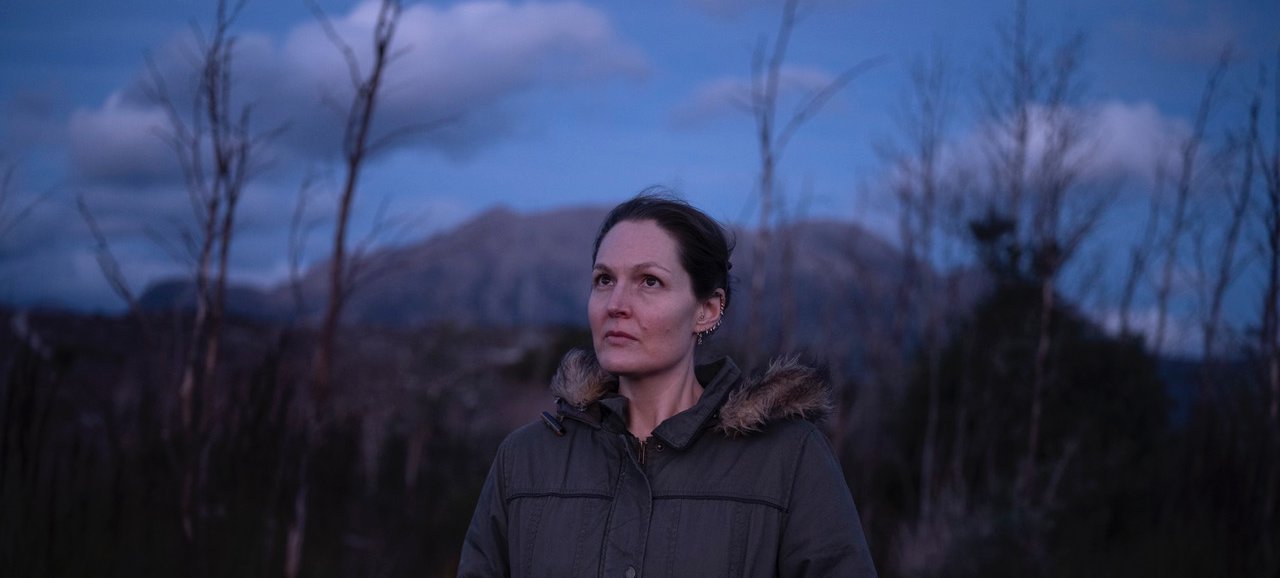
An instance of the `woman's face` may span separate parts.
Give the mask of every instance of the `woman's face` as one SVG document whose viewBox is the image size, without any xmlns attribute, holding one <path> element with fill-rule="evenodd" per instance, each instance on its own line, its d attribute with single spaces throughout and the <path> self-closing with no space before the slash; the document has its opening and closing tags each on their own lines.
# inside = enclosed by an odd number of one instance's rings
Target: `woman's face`
<svg viewBox="0 0 1280 578">
<path fill-rule="evenodd" d="M 602 368 L 617 375 L 636 378 L 663 372 L 691 359 L 697 332 L 712 327 L 719 314 L 719 295 L 700 301 L 695 298 L 690 277 L 681 264 L 676 240 L 652 220 L 618 222 L 603 238 L 596 256 L 588 313 L 596 353 Z"/>
</svg>

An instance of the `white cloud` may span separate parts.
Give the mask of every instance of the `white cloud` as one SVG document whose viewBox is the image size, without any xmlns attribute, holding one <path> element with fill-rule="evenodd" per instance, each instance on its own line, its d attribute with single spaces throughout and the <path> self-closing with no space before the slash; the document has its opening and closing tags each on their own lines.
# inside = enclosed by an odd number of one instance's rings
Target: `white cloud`
<svg viewBox="0 0 1280 578">
<path fill-rule="evenodd" d="M 175 153 L 160 136 L 167 125 L 163 111 L 153 106 L 139 107 L 127 102 L 119 92 L 111 96 L 101 108 L 94 110 L 76 110 L 68 122 L 68 131 L 71 159 L 79 177 L 90 180 L 132 183 L 171 179 L 181 176 Z"/>
<path fill-rule="evenodd" d="M 1075 124 L 1079 139 L 1068 153 L 1067 166 L 1074 168 L 1080 178 L 1089 181 L 1116 180 L 1131 183 L 1150 183 L 1154 178 L 1158 161 L 1166 158 L 1190 132 L 1184 120 L 1164 116 L 1150 102 L 1130 103 L 1107 101 L 1085 108 L 1069 108 L 1059 113 Z M 950 148 L 952 165 L 981 173 L 987 165 L 992 147 L 1007 146 L 1008 133 L 1001 128 L 1009 125 L 1010 121 L 988 119 L 971 132 L 958 138 Z M 1053 125 L 1048 109 L 1038 107 L 1031 110 L 1028 142 L 1029 173 L 1038 171 L 1038 159 L 1046 158 Z"/>
<path fill-rule="evenodd" d="M 482 0 L 441 7 L 419 3 L 406 7 L 400 18 L 393 51 L 397 56 L 387 69 L 375 118 L 375 135 L 449 118 L 456 120 L 447 127 L 398 144 L 424 146 L 456 155 L 473 151 L 508 133 L 521 116 L 511 103 L 520 95 L 536 89 L 588 84 L 621 76 L 639 77 L 647 72 L 648 63 L 640 52 L 620 39 L 603 12 L 578 2 L 527 3 Z M 340 151 L 342 122 L 354 90 L 346 61 L 318 22 L 308 21 L 293 28 L 279 43 L 258 33 L 237 34 L 232 67 L 235 95 L 253 108 L 253 124 L 260 133 L 282 126 L 287 128 L 273 144 L 280 152 L 311 158 L 332 158 Z M 85 177 L 133 180 L 179 176 L 172 152 L 160 157 L 166 146 L 154 133 L 166 121 L 163 113 L 141 88 L 152 83 L 140 72 L 139 81 L 115 94 L 100 108 L 75 112 L 70 127 L 76 166 Z M 176 38 L 156 53 L 155 64 L 173 101 L 184 111 L 195 85 L 197 44 L 188 34 Z M 371 36 L 378 9 L 377 1 L 368 0 L 330 21 L 366 71 L 372 57 Z"/>
<path fill-rule="evenodd" d="M 1109 100 L 1091 110 L 1092 124 L 1095 130 L 1090 163 L 1093 174 L 1136 177 L 1148 181 L 1153 177 L 1157 163 L 1166 158 L 1169 151 L 1175 148 L 1191 133 L 1185 121 L 1164 116 L 1150 103 L 1128 104 Z"/>
<path fill-rule="evenodd" d="M 514 4 L 495 1 L 476 1 L 445 7 L 414 5 L 404 9 L 396 36 L 398 57 L 387 70 L 384 97 L 377 112 L 382 132 L 452 117 L 456 120 L 445 129 L 426 135 L 419 141 L 447 152 L 479 147 L 505 133 L 518 116 L 503 109 L 516 95 L 538 88 L 588 83 L 619 76 L 640 76 L 648 67 L 643 55 L 619 39 L 607 18 L 596 9 L 574 2 Z M 318 23 L 307 23 L 291 31 L 281 50 L 281 67 L 291 78 L 283 101 L 302 105 L 292 109 L 299 123 L 316 126 L 335 123 L 339 115 L 319 105 L 321 97 L 348 103 L 352 89 L 347 65 Z M 333 20 L 334 29 L 356 51 L 362 67 L 368 66 L 370 30 L 376 17 L 377 2 L 364 2 L 345 17 Z M 304 146 L 315 141 L 309 136 L 297 144 Z"/>
</svg>

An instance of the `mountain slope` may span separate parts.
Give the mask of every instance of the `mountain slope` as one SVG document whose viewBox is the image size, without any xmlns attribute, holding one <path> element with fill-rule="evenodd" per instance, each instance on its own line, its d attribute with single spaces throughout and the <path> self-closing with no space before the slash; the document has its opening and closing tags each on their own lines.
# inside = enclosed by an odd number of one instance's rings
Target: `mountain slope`
<svg viewBox="0 0 1280 578">
<path fill-rule="evenodd" d="M 364 270 L 370 274 L 357 288 L 347 307 L 347 323 L 407 327 L 438 323 L 495 328 L 534 325 L 585 325 L 592 243 L 607 207 L 573 207 L 523 215 L 503 208 L 488 211 L 454 229 L 408 245 L 380 250 L 368 256 Z M 794 297 L 794 324 L 799 342 L 846 338 L 851 331 L 864 334 L 889 324 L 902 267 L 902 256 L 890 243 L 849 222 L 807 221 L 774 234 L 775 247 L 765 288 L 764 317 L 772 334 L 780 330 L 784 309 L 779 301 L 787 292 Z M 733 256 L 734 300 L 727 317 L 726 330 L 732 331 L 747 319 L 753 234 L 736 230 L 737 247 Z M 287 317 L 293 302 L 291 287 L 284 283 L 264 293 L 239 290 L 231 309 L 257 317 Z M 321 314 L 327 287 L 327 267 L 321 264 L 303 277 L 304 317 L 314 319 Z M 145 302 L 152 308 L 172 307 L 190 299 L 190 292 L 164 282 L 148 292 Z M 783 241 L 790 238 L 790 263 L 783 262 Z"/>
</svg>

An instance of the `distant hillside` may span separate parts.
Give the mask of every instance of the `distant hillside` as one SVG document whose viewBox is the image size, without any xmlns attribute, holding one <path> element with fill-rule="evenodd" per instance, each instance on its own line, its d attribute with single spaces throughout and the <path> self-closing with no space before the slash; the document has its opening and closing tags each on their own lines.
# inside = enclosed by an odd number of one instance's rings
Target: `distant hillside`
<svg viewBox="0 0 1280 578">
<path fill-rule="evenodd" d="M 405 327 L 444 322 L 464 326 L 584 325 L 589 285 L 591 244 L 606 207 L 577 207 L 523 215 L 506 209 L 493 209 L 449 231 L 409 245 L 383 250 L 369 256 L 365 270 L 371 273 L 351 299 L 347 320 L 353 323 Z M 902 264 L 901 255 L 890 243 L 852 223 L 811 220 L 790 228 L 791 260 L 784 265 L 780 242 L 789 236 L 781 231 L 774 238 L 778 248 L 766 287 L 766 310 L 775 327 L 782 313 L 783 277 L 789 272 L 800 340 L 844 338 L 856 327 L 860 333 L 887 325 Z M 232 294 L 232 310 L 255 317 L 285 318 L 293 308 L 292 290 L 287 284 L 264 291 L 238 290 Z M 728 314 L 729 329 L 744 320 L 754 236 L 738 230 L 733 263 L 736 303 Z M 311 319 L 319 316 L 327 287 L 327 268 L 322 265 L 307 272 L 302 283 L 304 299 L 303 315 Z M 142 301 L 151 309 L 171 308 L 191 301 L 190 287 L 170 282 L 151 287 Z M 967 281 L 965 293 L 971 295 L 973 283 Z"/>
<path fill-rule="evenodd" d="M 286 319 L 292 311 L 291 300 L 281 299 L 274 290 L 266 291 L 252 286 L 229 284 L 228 291 L 228 307 L 232 314 L 253 319 L 276 320 Z M 171 278 L 150 284 L 139 298 L 139 305 L 142 309 L 152 311 L 166 311 L 193 307 L 195 297 L 195 284 L 188 279 Z"/>
<path fill-rule="evenodd" d="M 350 319 L 366 323 L 407 327 L 424 323 L 449 322 L 466 326 L 508 326 L 582 323 L 589 282 L 591 247 L 595 232 L 608 209 L 589 207 L 520 215 L 507 209 L 492 209 L 449 232 L 406 246 L 390 249 L 371 256 L 367 267 L 372 277 L 353 297 L 349 307 Z M 306 275 L 307 300 L 317 314 L 326 293 L 327 268 L 317 268 Z"/>
</svg>

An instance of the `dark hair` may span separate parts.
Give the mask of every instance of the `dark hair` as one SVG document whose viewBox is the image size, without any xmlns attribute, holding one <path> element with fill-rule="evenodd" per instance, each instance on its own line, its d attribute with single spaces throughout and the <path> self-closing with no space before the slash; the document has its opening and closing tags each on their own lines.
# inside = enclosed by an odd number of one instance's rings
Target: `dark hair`
<svg viewBox="0 0 1280 578">
<path fill-rule="evenodd" d="M 724 291 L 724 307 L 728 307 L 730 299 L 730 257 L 735 244 L 718 222 L 700 210 L 662 188 L 649 188 L 612 209 L 603 222 L 595 240 L 592 257 L 594 263 L 603 238 L 617 224 L 624 221 L 652 221 L 673 237 L 677 245 L 681 264 L 691 278 L 695 297 L 702 300 L 711 297 L 717 288 Z"/>
</svg>

